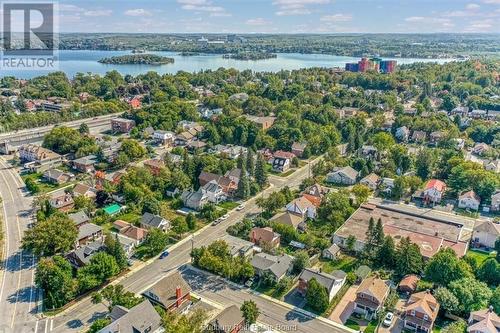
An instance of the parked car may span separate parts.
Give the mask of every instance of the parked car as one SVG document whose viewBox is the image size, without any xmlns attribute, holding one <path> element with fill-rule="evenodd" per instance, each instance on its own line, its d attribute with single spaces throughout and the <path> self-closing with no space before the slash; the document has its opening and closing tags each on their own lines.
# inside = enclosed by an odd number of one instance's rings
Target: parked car
<svg viewBox="0 0 500 333">
<path fill-rule="evenodd" d="M 159 258 L 162 259 L 166 258 L 169 254 L 169 252 L 165 250 L 166 251 L 162 252 Z"/>
<path fill-rule="evenodd" d="M 223 219 L 219 218 L 217 219 L 212 222 L 212 226 L 215 226 L 219 224 L 222 220 Z"/>
<path fill-rule="evenodd" d="M 237 207 L 237 211 L 239 211 L 243 210 L 245 206 L 242 204 Z"/>
<path fill-rule="evenodd" d="M 383 326 L 388 327 L 390 327 L 394 318 L 394 314 L 392 312 L 388 312 L 385 317 L 383 321 Z"/>
<path fill-rule="evenodd" d="M 226 214 L 222 216 L 223 220 L 227 219 L 229 216 L 228 212 L 227 214 Z"/>
</svg>

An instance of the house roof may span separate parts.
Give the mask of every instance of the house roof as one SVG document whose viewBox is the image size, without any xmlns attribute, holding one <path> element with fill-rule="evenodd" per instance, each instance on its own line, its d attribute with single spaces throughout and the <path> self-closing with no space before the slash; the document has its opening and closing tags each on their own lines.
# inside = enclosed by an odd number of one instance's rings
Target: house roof
<svg viewBox="0 0 500 333">
<path fill-rule="evenodd" d="M 162 224 L 166 221 L 163 217 L 147 212 L 145 212 L 141 218 L 140 224 L 147 225 L 147 226 L 156 228 L 160 228 Z"/>
<path fill-rule="evenodd" d="M 86 222 L 90 221 L 90 219 L 86 213 L 82 210 L 75 213 L 69 214 L 68 213 L 68 217 L 76 224 L 74 225 L 79 225 Z"/>
<path fill-rule="evenodd" d="M 182 295 L 186 295 L 187 293 L 191 292 L 191 288 L 178 271 L 173 271 L 175 272 L 167 276 L 160 280 L 146 291 L 145 292 L 145 297 L 150 293 L 155 295 L 159 298 L 154 300 L 162 304 L 166 308 L 168 308 L 176 302 L 176 289 L 180 288 L 182 292 Z"/>
<path fill-rule="evenodd" d="M 147 236 L 148 232 L 147 230 L 139 227 L 134 226 L 130 226 L 126 228 L 121 230 L 120 233 L 125 236 L 138 241 L 142 240 Z"/>
<path fill-rule="evenodd" d="M 476 311 L 470 313 L 470 319 L 472 320 L 473 324 L 468 327 L 467 332 L 472 332 L 497 333 L 500 329 L 500 317 L 491 309 L 484 309 Z"/>
<path fill-rule="evenodd" d="M 78 238 L 76 239 L 80 240 L 99 232 L 102 232 L 102 227 L 92 223 L 85 223 L 78 228 Z"/>
<path fill-rule="evenodd" d="M 232 256 L 237 256 L 235 255 L 242 253 L 240 252 L 245 252 L 249 249 L 254 247 L 253 243 L 243 239 L 226 234 L 220 239 L 227 243 Z"/>
<path fill-rule="evenodd" d="M 330 189 L 317 183 L 308 188 L 308 189 L 303 192 L 306 193 L 311 196 L 313 196 L 319 198 L 323 197 L 326 194 L 330 192 Z"/>
<path fill-rule="evenodd" d="M 263 270 L 268 270 L 273 273 L 276 277 L 281 278 L 289 269 L 293 261 L 293 257 L 289 256 L 290 255 L 285 254 L 278 256 L 271 255 L 266 253 L 258 253 L 252 258 L 251 262 L 252 266 L 258 269 Z"/>
<path fill-rule="evenodd" d="M 221 186 L 214 180 L 211 181 L 207 183 L 202 187 L 204 191 L 212 193 L 217 193 L 221 191 L 222 191 L 222 186 Z"/>
<path fill-rule="evenodd" d="M 254 227 L 250 232 L 250 237 L 253 239 L 260 240 L 258 241 L 272 242 L 275 238 L 280 236 L 281 235 L 275 232 L 274 232 L 272 228 L 268 227 L 261 228 L 259 227 Z"/>
<path fill-rule="evenodd" d="M 370 174 L 364 177 L 360 182 L 368 182 L 376 184 L 378 184 L 380 177 L 374 173 L 370 173 Z"/>
<path fill-rule="evenodd" d="M 493 235 L 498 236 L 496 237 L 500 236 L 500 223 L 496 223 L 493 221 L 488 220 L 484 221 L 482 220 L 478 220 L 478 222 L 474 228 L 475 233 L 476 232 L 484 232 Z"/>
<path fill-rule="evenodd" d="M 73 164 L 77 164 L 86 165 L 86 166 L 95 164 L 97 161 L 97 157 L 94 155 L 89 155 L 87 156 L 86 156 L 73 160 Z"/>
<path fill-rule="evenodd" d="M 294 142 L 291 147 L 292 150 L 302 151 L 306 148 L 307 144 L 308 143 L 304 143 Z"/>
<path fill-rule="evenodd" d="M 340 252 L 340 248 L 337 244 L 333 244 L 328 248 L 324 250 L 327 251 L 333 255 L 335 255 Z"/>
<path fill-rule="evenodd" d="M 128 227 L 131 225 L 130 223 L 122 220 L 117 220 L 113 222 L 113 226 L 114 228 L 119 230 L 120 229 Z"/>
<path fill-rule="evenodd" d="M 480 202 L 480 197 L 472 190 L 462 193 L 459 197 L 459 200 L 466 199 L 473 199 L 477 201 L 478 202 Z"/>
<path fill-rule="evenodd" d="M 440 192 L 444 192 L 445 188 L 446 190 L 446 185 L 443 181 L 436 179 L 432 179 L 428 181 L 425 187 L 425 190 L 434 189 L 435 189 Z"/>
<path fill-rule="evenodd" d="M 379 277 L 372 276 L 363 280 L 357 290 L 356 294 L 364 293 L 363 294 L 371 296 L 377 300 L 381 304 L 383 303 L 384 299 L 387 294 L 389 287 L 386 281 L 380 279 Z"/>
<path fill-rule="evenodd" d="M 91 258 L 97 253 L 103 250 L 104 250 L 104 244 L 102 240 L 101 238 L 101 240 L 97 240 L 86 245 L 78 248 L 69 254 L 70 258 L 72 256 L 76 258 L 82 263 L 85 265 L 89 263 Z"/>
<path fill-rule="evenodd" d="M 310 208 L 313 209 L 317 207 L 309 200 L 304 196 L 302 196 L 300 197 L 295 199 L 286 206 L 294 205 L 302 211 L 306 211 L 305 210 Z"/>
<path fill-rule="evenodd" d="M 211 321 L 210 325 L 214 328 L 213 332 L 221 332 L 225 333 L 228 332 L 232 332 L 234 328 L 235 328 L 245 320 L 240 310 L 237 306 L 233 305 L 228 307 L 223 310 Z"/>
<path fill-rule="evenodd" d="M 153 306 L 148 300 L 144 300 L 144 301 L 128 310 L 123 307 L 119 308 L 115 306 L 111 312 L 116 319 L 110 324 L 99 331 L 99 333 L 113 333 L 117 332 L 124 333 L 149 332 L 156 332 L 161 326 L 161 318 Z"/>
<path fill-rule="evenodd" d="M 406 308 L 408 310 L 413 310 L 417 312 L 423 313 L 433 320 L 436 318 L 439 310 L 439 304 L 433 295 L 428 291 L 424 291 L 416 293 L 411 295 Z"/>
<path fill-rule="evenodd" d="M 273 153 L 273 155 L 274 159 L 275 158 L 292 159 L 297 156 L 293 153 L 291 152 L 281 151 L 283 150 L 279 150 Z"/>
<path fill-rule="evenodd" d="M 151 159 L 144 161 L 144 165 L 149 167 L 157 169 L 162 168 L 166 165 L 165 164 L 163 160 L 157 159 Z"/>
<path fill-rule="evenodd" d="M 413 274 L 408 274 L 410 275 L 407 275 L 400 281 L 399 286 L 401 288 L 405 288 L 411 290 L 415 290 L 417 286 L 417 284 L 420 279 L 419 277 Z"/>
<path fill-rule="evenodd" d="M 300 223 L 304 222 L 304 221 L 303 217 L 299 216 L 300 215 L 293 214 L 287 211 L 288 212 L 283 212 L 277 214 L 271 218 L 271 222 L 275 222 L 278 223 L 292 226 L 295 229 L 297 229 Z"/>
<path fill-rule="evenodd" d="M 88 192 L 92 192 L 94 195 L 96 191 L 93 187 L 82 183 L 78 183 L 73 189 L 73 193 L 81 195 L 85 195 Z"/>
<path fill-rule="evenodd" d="M 340 270 L 335 271 L 330 274 L 313 270 L 309 268 L 305 268 L 302 272 L 299 277 L 300 280 L 307 282 L 314 278 L 323 286 L 330 292 L 334 286 L 336 281 L 340 281 L 345 279 L 347 275 L 346 273 Z"/>
</svg>

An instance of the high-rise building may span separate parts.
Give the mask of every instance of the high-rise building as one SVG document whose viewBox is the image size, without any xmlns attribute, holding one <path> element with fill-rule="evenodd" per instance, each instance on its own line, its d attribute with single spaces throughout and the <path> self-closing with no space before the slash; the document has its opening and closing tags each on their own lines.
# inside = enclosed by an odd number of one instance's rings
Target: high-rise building
<svg viewBox="0 0 500 333">
<path fill-rule="evenodd" d="M 391 73 L 395 71 L 397 64 L 396 60 L 383 60 L 380 58 L 375 57 L 370 59 L 366 58 L 362 58 L 358 63 L 346 63 L 345 68 L 346 71 L 357 72 L 361 72 L 374 71 L 384 73 Z"/>
<path fill-rule="evenodd" d="M 380 72 L 385 73 L 391 73 L 395 71 L 397 65 L 397 61 L 395 60 L 384 60 L 380 62 Z"/>
<path fill-rule="evenodd" d="M 345 68 L 346 71 L 357 72 L 358 72 L 359 68 L 359 67 L 358 63 L 346 63 Z"/>
<path fill-rule="evenodd" d="M 373 65 L 371 61 L 366 58 L 362 58 L 358 63 L 359 69 L 358 67 L 359 72 L 365 72 L 371 70 L 373 67 Z"/>
</svg>

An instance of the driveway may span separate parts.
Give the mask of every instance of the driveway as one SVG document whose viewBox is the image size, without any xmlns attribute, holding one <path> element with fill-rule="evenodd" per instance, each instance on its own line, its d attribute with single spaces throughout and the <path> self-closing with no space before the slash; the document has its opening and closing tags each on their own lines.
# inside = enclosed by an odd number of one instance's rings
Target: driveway
<svg viewBox="0 0 500 333">
<path fill-rule="evenodd" d="M 403 321 L 400 317 L 396 316 L 395 315 L 395 319 L 393 321 L 391 326 L 389 327 L 384 327 L 383 325 L 379 325 L 378 332 L 379 333 L 401 333 L 403 329 Z"/>
<path fill-rule="evenodd" d="M 284 296 L 284 301 L 290 304 L 299 308 L 303 308 L 305 306 L 306 302 L 305 297 L 302 296 L 299 292 L 297 288 L 293 288 L 288 294 Z"/>
<path fill-rule="evenodd" d="M 335 308 L 331 314 L 330 313 L 329 319 L 336 322 L 340 324 L 344 324 L 354 311 L 354 301 L 356 297 L 356 292 L 358 288 L 358 285 L 354 285 L 349 288 Z"/>
</svg>

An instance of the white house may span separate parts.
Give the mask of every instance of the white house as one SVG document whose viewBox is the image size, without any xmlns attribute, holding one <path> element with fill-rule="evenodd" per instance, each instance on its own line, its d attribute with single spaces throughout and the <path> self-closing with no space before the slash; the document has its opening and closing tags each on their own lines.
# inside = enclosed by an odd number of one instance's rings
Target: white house
<svg viewBox="0 0 500 333">
<path fill-rule="evenodd" d="M 473 231 L 472 241 L 476 247 L 481 247 L 494 248 L 495 242 L 500 236 L 500 224 L 493 221 L 484 221 L 478 220 L 475 225 Z"/>
<path fill-rule="evenodd" d="M 203 195 L 207 196 L 208 201 L 217 204 L 227 199 L 222 187 L 214 180 L 212 180 L 206 184 L 201 188 L 202 190 Z"/>
<path fill-rule="evenodd" d="M 403 126 L 396 129 L 395 136 L 399 141 L 403 142 L 407 142 L 409 138 L 410 132 L 410 130 L 405 126 Z"/>
<path fill-rule="evenodd" d="M 475 192 L 471 190 L 463 193 L 459 196 L 458 205 L 459 208 L 465 209 L 476 210 L 476 212 L 479 208 L 480 202 L 480 198 Z"/>
<path fill-rule="evenodd" d="M 485 170 L 490 171 L 497 173 L 499 173 L 500 171 L 500 160 L 496 159 L 497 160 L 490 160 L 484 161 L 484 166 Z"/>
<path fill-rule="evenodd" d="M 356 182 L 359 174 L 356 170 L 349 166 L 345 166 L 347 167 L 340 167 L 334 168 L 334 170 L 328 174 L 327 175 L 327 182 L 338 184 L 349 185 L 354 185 Z"/>
<path fill-rule="evenodd" d="M 299 215 L 303 217 L 306 217 L 314 219 L 315 218 L 317 214 L 316 209 L 317 208 L 315 204 L 309 200 L 304 196 L 302 196 L 296 199 L 295 199 L 286 206 L 287 211 Z"/>
<path fill-rule="evenodd" d="M 175 133 L 169 131 L 157 130 L 155 131 L 154 131 L 152 136 L 155 141 L 164 145 L 173 145 L 175 138 Z"/>
<path fill-rule="evenodd" d="M 321 285 L 327 290 L 328 294 L 329 301 L 331 301 L 338 292 L 342 286 L 345 282 L 347 274 L 343 271 L 339 270 L 334 271 L 330 274 L 318 271 L 315 271 L 309 268 L 305 268 L 302 272 L 299 277 L 298 291 L 305 296 L 307 292 L 308 282 L 313 278 Z"/>
<path fill-rule="evenodd" d="M 431 179 L 426 185 L 425 190 L 424 188 L 423 194 L 424 200 L 428 202 L 439 203 L 441 200 L 444 193 L 446 189 L 446 184 L 442 181 L 435 179 Z"/>
<path fill-rule="evenodd" d="M 473 147 L 472 152 L 477 155 L 482 155 L 486 152 L 490 150 L 490 146 L 485 143 L 478 143 Z"/>
<path fill-rule="evenodd" d="M 496 212 L 500 211 L 500 190 L 497 190 L 491 197 L 491 211 Z"/>
</svg>

